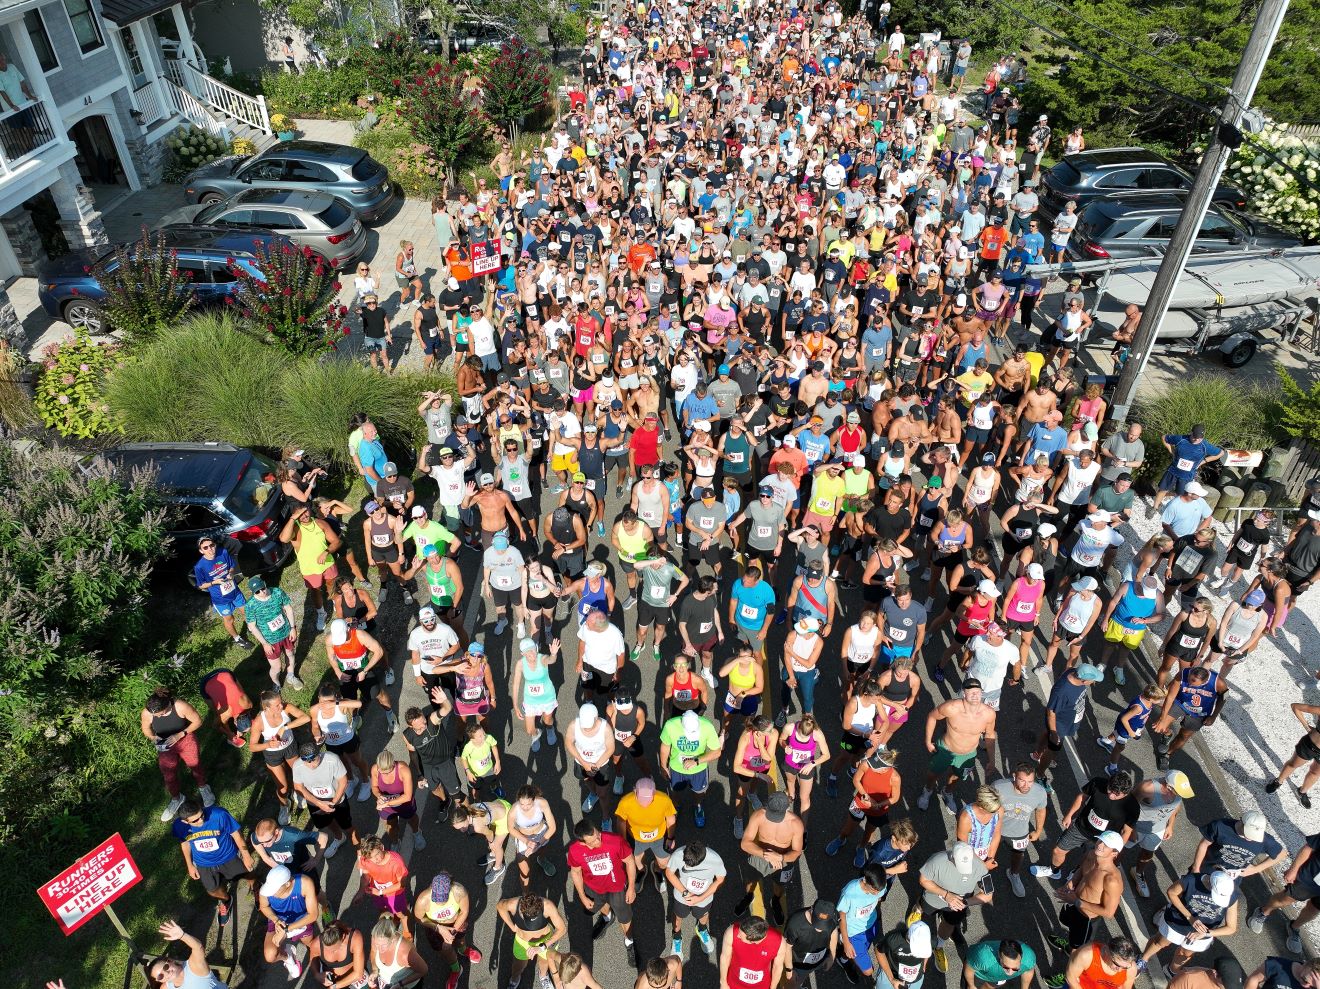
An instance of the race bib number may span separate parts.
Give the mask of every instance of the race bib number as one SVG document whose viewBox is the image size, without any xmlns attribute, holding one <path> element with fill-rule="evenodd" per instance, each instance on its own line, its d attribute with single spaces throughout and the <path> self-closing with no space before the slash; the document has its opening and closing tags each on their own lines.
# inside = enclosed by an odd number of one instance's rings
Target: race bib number
<svg viewBox="0 0 1320 989">
<path fill-rule="evenodd" d="M 698 527 L 707 531 L 713 531 L 716 521 L 714 517 L 707 517 L 697 520 Z"/>
<path fill-rule="evenodd" d="M 1179 458 L 1176 462 L 1176 469 L 1183 471 L 1189 471 L 1193 469 L 1194 465 L 1194 461 L 1187 458 Z"/>
<path fill-rule="evenodd" d="M 526 689 L 527 695 L 534 698 L 542 696 L 545 692 L 545 685 L 541 683 L 528 683 Z"/>
<path fill-rule="evenodd" d="M 223 595 L 229 595 L 233 593 L 236 587 L 236 582 L 232 579 L 220 579 L 219 584 L 220 590 Z"/>
<path fill-rule="evenodd" d="M 1033 603 L 1027 601 L 1019 600 L 1015 602 L 1014 609 L 1014 613 L 1025 619 L 1029 619 L 1034 614 L 1034 607 Z"/>
<path fill-rule="evenodd" d="M 755 528 L 755 535 L 760 539 L 767 539 L 771 537 L 773 531 L 773 527 L 768 525 L 757 525 Z"/>
<path fill-rule="evenodd" d="M 759 616 L 759 609 L 752 605 L 744 604 L 740 606 L 739 615 L 747 621 L 755 621 Z"/>
<path fill-rule="evenodd" d="M 906 629 L 890 627 L 889 632 L 889 638 L 894 642 L 901 642 L 905 640 L 908 634 Z"/>
<path fill-rule="evenodd" d="M 1090 825 L 1098 831 L 1104 831 L 1108 825 L 1108 819 L 1100 816 L 1093 809 L 1088 811 L 1087 820 Z"/>
<path fill-rule="evenodd" d="M 592 875 L 600 877 L 610 876 L 613 872 L 613 864 L 611 859 L 606 857 L 602 858 L 596 858 L 588 861 L 588 867 Z"/>
<path fill-rule="evenodd" d="M 699 625 L 699 632 L 705 634 L 713 629 L 713 622 L 701 622 Z"/>
<path fill-rule="evenodd" d="M 686 885 L 689 892 L 696 895 L 701 895 L 709 888 L 710 882 L 707 878 L 693 878 L 686 881 Z"/>
<path fill-rule="evenodd" d="M 812 965 L 821 961 L 827 953 L 827 949 L 820 949 L 803 954 L 801 963 L 805 965 Z"/>
<path fill-rule="evenodd" d="M 215 852 L 219 850 L 219 841 L 215 838 L 208 837 L 196 840 L 193 844 L 195 850 L 202 852 Z"/>
<path fill-rule="evenodd" d="M 343 670 L 348 671 L 359 670 L 362 666 L 362 657 L 344 658 L 340 659 L 340 664 Z"/>
<path fill-rule="evenodd" d="M 1239 539 L 1235 545 L 1235 549 L 1240 553 L 1249 555 L 1254 553 L 1257 545 L 1246 539 Z"/>
<path fill-rule="evenodd" d="M 1193 648 L 1199 645 L 1200 640 L 1195 636 L 1185 634 L 1180 636 L 1179 643 L 1182 648 Z"/>
<path fill-rule="evenodd" d="M 799 767 L 806 764 L 811 754 L 799 749 L 790 749 L 787 753 L 787 760 L 795 766 Z"/>
<path fill-rule="evenodd" d="M 461 694 L 462 699 L 466 701 L 473 701 L 479 699 L 483 693 L 483 688 L 478 686 L 464 688 Z"/>
<path fill-rule="evenodd" d="M 314 796 L 323 800 L 331 798 L 333 795 L 333 790 L 327 787 L 321 786 L 312 786 L 311 790 Z"/>
<path fill-rule="evenodd" d="M 897 974 L 900 980 L 905 983 L 911 983 L 921 976 L 921 967 L 917 965 L 899 963 Z"/>
<path fill-rule="evenodd" d="M 1021 541 L 1024 541 L 1030 538 L 1033 534 L 1033 529 L 1029 527 L 1015 527 L 1013 531 L 1016 538 Z"/>
<path fill-rule="evenodd" d="M 668 594 L 667 589 L 659 585 L 652 585 L 648 590 L 648 596 L 650 600 L 658 604 L 662 604 L 666 602 L 668 598 Z"/>
<path fill-rule="evenodd" d="M 273 851 L 269 853 L 273 860 L 280 864 L 285 864 L 290 863 L 293 859 L 293 852 Z"/>
<path fill-rule="evenodd" d="M 1029 844 L 1029 840 L 1027 837 L 1011 838 L 1012 847 L 1014 850 L 1019 851 L 1025 850 Z"/>
<path fill-rule="evenodd" d="M 514 577 L 506 573 L 497 573 L 492 575 L 491 581 L 493 586 L 501 590 L 511 590 L 514 586 Z"/>
<path fill-rule="evenodd" d="M 1071 611 L 1066 611 L 1060 620 L 1062 625 L 1069 631 L 1079 635 L 1084 624 L 1081 616 Z"/>
<path fill-rule="evenodd" d="M 728 453 L 727 457 L 729 464 L 742 464 L 745 459 L 745 454 L 740 451 Z"/>
<path fill-rule="evenodd" d="M 765 977 L 765 972 L 740 966 L 739 971 L 739 980 L 746 985 L 753 985 L 761 983 Z"/>
<path fill-rule="evenodd" d="M 657 840 L 661 831 L 657 827 L 639 832 L 638 837 L 638 841 L 648 842 Z"/>
<path fill-rule="evenodd" d="M 597 482 L 595 478 L 585 480 L 585 485 L 586 489 L 590 491 L 596 491 Z"/>
<path fill-rule="evenodd" d="M 278 618 L 268 621 L 266 625 L 269 632 L 277 634 L 283 632 L 286 626 L 286 621 L 282 613 Z"/>
</svg>

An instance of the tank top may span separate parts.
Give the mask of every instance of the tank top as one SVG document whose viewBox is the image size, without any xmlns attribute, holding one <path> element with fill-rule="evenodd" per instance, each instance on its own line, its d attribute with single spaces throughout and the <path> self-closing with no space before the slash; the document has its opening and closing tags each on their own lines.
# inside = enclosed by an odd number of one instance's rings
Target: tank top
<svg viewBox="0 0 1320 989">
<path fill-rule="evenodd" d="M 580 625 L 585 622 L 589 614 L 598 608 L 602 610 L 608 610 L 608 601 L 605 589 L 606 580 L 603 576 L 595 579 L 595 587 L 592 578 L 584 579 L 581 596 L 576 608 Z"/>
<path fill-rule="evenodd" d="M 298 874 L 293 884 L 293 888 L 287 896 L 283 897 L 272 895 L 267 897 L 268 904 L 278 919 L 287 924 L 302 917 L 306 914 L 306 901 L 302 891 L 302 877 Z M 289 932 L 294 933 L 305 928 L 296 928 Z"/>
<path fill-rule="evenodd" d="M 972 427 L 977 429 L 986 430 L 991 429 L 998 412 L 993 404 L 983 404 L 979 401 L 969 409 L 969 413 Z"/>
<path fill-rule="evenodd" d="M 797 724 L 788 734 L 785 743 L 785 761 L 795 770 L 799 770 L 811 764 L 816 758 L 818 743 L 814 733 L 804 740 L 799 736 Z"/>
<path fill-rule="evenodd" d="M 442 562 L 440 570 L 433 570 L 429 563 L 423 569 L 423 574 L 428 586 L 432 603 L 442 607 L 450 607 L 454 604 L 453 595 L 455 586 Z"/>
<path fill-rule="evenodd" d="M 528 569 L 526 580 L 529 599 L 536 601 L 543 601 L 554 598 L 553 584 L 545 578 L 539 564 L 535 564 Z"/>
<path fill-rule="evenodd" d="M 828 612 L 828 594 L 824 580 L 820 584 L 812 586 L 804 576 L 799 586 L 796 607 L 797 613 L 796 618 L 813 617 L 823 624 Z"/>
<path fill-rule="evenodd" d="M 964 521 L 955 534 L 952 529 L 946 526 L 939 539 L 939 552 L 943 555 L 948 556 L 961 552 L 969 530 L 968 524 Z"/>
<path fill-rule="evenodd" d="M 405 787 L 402 779 L 400 767 L 397 763 L 393 769 L 391 779 L 387 780 L 384 772 L 377 770 L 377 787 L 384 796 L 391 797 L 401 796 L 404 792 Z M 388 809 L 390 814 L 398 813 L 402 808 L 397 807 Z"/>
<path fill-rule="evenodd" d="M 1019 507 L 1011 522 L 1006 535 L 1021 545 L 1025 545 L 1033 539 L 1036 529 L 1040 522 L 1040 514 L 1037 510 Z"/>
<path fill-rule="evenodd" d="M 726 474 L 740 475 L 750 472 L 752 465 L 750 456 L 752 447 L 748 439 L 748 435 L 745 431 L 741 436 L 736 437 L 731 433 L 726 434 L 724 441 L 725 463 L 724 469 Z"/>
<path fill-rule="evenodd" d="M 326 957 L 326 952 L 332 949 L 322 944 L 320 953 L 317 959 L 319 969 L 322 974 L 331 976 L 331 981 L 336 982 L 344 976 L 352 967 L 354 963 L 354 957 L 350 941 L 339 942 L 343 946 L 344 958 L 336 960 L 331 960 Z M 351 983 L 349 989 L 364 989 L 368 984 L 368 975 L 364 972 L 363 978 L 357 982 Z"/>
<path fill-rule="evenodd" d="M 782 941 L 782 935 L 775 928 L 770 928 L 762 940 L 755 943 L 746 942 L 741 935 L 741 931 L 736 928 L 731 940 L 730 959 L 728 970 L 728 982 L 731 989 L 771 989 L 768 984 L 773 960 L 778 954 Z"/>
<path fill-rule="evenodd" d="M 555 692 L 550 679 L 548 668 L 543 661 L 538 661 L 535 667 L 531 666 L 525 657 L 520 657 L 519 662 L 523 676 L 522 699 L 524 707 L 538 707 L 546 705 L 555 698 Z"/>
<path fill-rule="evenodd" d="M 984 860 L 988 854 L 990 843 L 1002 812 L 997 810 L 988 822 L 982 822 L 977 816 L 973 809 L 971 804 L 965 804 L 964 808 L 967 812 L 971 822 L 970 832 L 967 841 L 979 859 Z"/>
<path fill-rule="evenodd" d="M 1042 493 L 1046 479 L 1030 475 L 1025 475 L 1020 480 L 1015 495 L 1015 499 L 1020 505 L 1029 501 L 1038 500 L 1038 496 Z"/>
<path fill-rule="evenodd" d="M 643 559 L 647 550 L 647 529 L 643 526 L 639 526 L 630 534 L 621 522 L 615 531 L 619 545 L 618 553 L 621 560 L 632 562 Z"/>
<path fill-rule="evenodd" d="M 942 498 L 938 495 L 923 495 L 918 501 L 915 527 L 922 530 L 932 530 L 938 519 Z"/>
<path fill-rule="evenodd" d="M 372 519 L 368 519 L 371 545 L 376 548 L 383 549 L 393 545 L 395 538 L 394 532 L 388 518 L 383 522 L 379 523 Z"/>
<path fill-rule="evenodd" d="M 805 672 L 815 667 L 806 665 L 810 658 L 820 637 L 818 634 L 803 635 L 799 632 L 795 638 L 789 662 L 795 672 Z"/>
<path fill-rule="evenodd" d="M 288 749 L 293 745 L 294 739 L 293 733 L 285 728 L 291 720 L 287 712 L 282 712 L 280 722 L 273 727 L 269 724 L 264 709 L 260 714 L 262 739 L 267 745 L 266 751 L 273 752 L 279 752 Z"/>
<path fill-rule="evenodd" d="M 1138 620 L 1148 618 L 1154 614 L 1157 602 L 1154 597 L 1147 598 L 1136 593 L 1136 586 L 1134 582 L 1128 582 L 1124 588 L 1123 595 L 1113 614 L 1113 620 L 1123 627 L 1134 631 L 1146 628 Z"/>
<path fill-rule="evenodd" d="M 433 899 L 425 912 L 428 919 L 436 923 L 450 925 L 459 912 L 460 906 L 457 896 L 452 886 L 447 899 L 437 904 Z"/>
<path fill-rule="evenodd" d="M 1209 615 L 1199 628 L 1191 625 L 1187 620 L 1179 627 L 1176 639 L 1168 644 L 1168 651 L 1179 657 L 1191 658 L 1199 652 L 1210 630 Z"/>
<path fill-rule="evenodd" d="M 987 346 L 984 340 L 981 344 L 974 346 L 969 344 L 958 365 L 960 373 L 966 372 L 975 365 L 976 361 L 987 357 Z M 998 293 L 999 299 L 991 299 L 992 290 L 987 286 L 985 294 L 986 304 L 992 308 L 997 308 L 1002 298 L 1003 292 Z"/>
<path fill-rule="evenodd" d="M 754 664 L 748 664 L 747 672 L 740 672 L 742 664 L 735 664 L 729 674 L 729 680 L 730 690 L 745 694 L 755 686 L 756 678 Z"/>
<path fill-rule="evenodd" d="M 1108 971 L 1104 966 L 1101 947 L 1100 943 L 1092 943 L 1092 958 L 1086 969 L 1082 972 L 1078 980 L 1080 989 L 1122 989 L 1126 981 L 1126 970 L 1120 969 L 1115 972 Z"/>
<path fill-rule="evenodd" d="M 967 489 L 967 499 L 970 504 L 978 506 L 986 504 L 990 501 L 993 491 L 993 469 L 990 473 L 990 480 L 986 479 L 984 471 L 978 469 L 974 472 L 974 477 L 969 478 Z"/>
<path fill-rule="evenodd" d="M 1083 598 L 1078 594 L 1074 594 L 1069 597 L 1068 602 L 1059 617 L 1059 624 L 1071 634 L 1078 635 L 1085 629 L 1092 616 L 1100 605 L 1099 597 L 1093 596 L 1088 600 Z"/>
<path fill-rule="evenodd" d="M 1014 581 L 1005 606 L 1005 615 L 1010 619 L 1022 622 L 1032 622 L 1039 613 L 1041 600 L 1045 589 L 1045 584 L 1043 580 L 1032 583 L 1024 580 Z"/>
<path fill-rule="evenodd" d="M 389 949 L 392 961 L 388 963 L 384 962 L 381 952 L 373 947 L 373 955 L 379 977 L 380 984 L 385 985 L 391 984 L 397 974 L 407 968 L 408 952 L 402 952 L 403 956 L 402 963 L 399 959 L 400 950 L 406 942 L 401 938 Z"/>
<path fill-rule="evenodd" d="M 588 490 L 593 490 L 596 482 L 604 477 L 605 471 L 603 450 L 598 441 L 592 444 L 582 443 L 577 452 L 578 467 L 586 477 Z M 581 515 L 585 524 L 590 515 L 590 506 L 586 499 L 574 499 L 571 490 L 565 505 Z"/>
<path fill-rule="evenodd" d="M 880 627 L 874 624 L 869 631 L 862 631 L 857 624 L 850 628 L 848 662 L 858 665 L 864 665 L 870 662 L 874 656 L 876 643 L 880 633 Z"/>
<path fill-rule="evenodd" d="M 314 520 L 310 525 L 296 524 L 296 530 L 299 534 L 298 545 L 295 554 L 300 572 L 305 575 L 319 575 L 335 564 L 332 556 L 325 564 L 319 561 L 320 555 L 327 552 L 328 542 L 324 532 Z"/>
<path fill-rule="evenodd" d="M 484 659 L 480 665 L 478 673 L 473 674 L 455 673 L 456 691 L 456 700 L 466 705 L 477 705 L 488 700 L 484 674 L 486 666 Z"/>
<path fill-rule="evenodd" d="M 853 714 L 850 720 L 849 729 L 855 734 L 862 734 L 869 733 L 874 726 L 878 704 L 863 702 L 859 697 Z"/>
<path fill-rule="evenodd" d="M 516 827 L 521 831 L 535 833 L 548 827 L 544 813 L 538 804 L 534 803 L 530 812 L 524 812 L 519 804 L 514 804 L 514 819 Z M 544 920 L 542 917 L 541 927 L 525 928 L 531 930 L 541 930 L 544 926 Z"/>
<path fill-rule="evenodd" d="M 543 931 L 550 925 L 541 906 L 536 913 L 530 916 L 526 916 L 518 909 L 513 911 L 514 924 L 522 931 L 530 935 Z M 520 822 L 519 824 L 520 829 L 524 827 Z"/>
<path fill-rule="evenodd" d="M 968 597 L 967 606 L 963 618 L 958 621 L 957 630 L 960 635 L 969 636 L 979 634 L 989 622 L 993 615 L 994 609 L 994 599 L 984 603 L 980 603 L 973 597 Z"/>
<path fill-rule="evenodd" d="M 584 525 L 589 521 L 592 511 L 592 505 L 590 499 L 584 494 L 581 498 L 575 497 L 570 488 L 565 503 L 565 507 L 579 515 L 583 521 Z M 581 465 L 581 459 L 579 455 L 579 464 Z M 601 463 L 603 469 L 603 459 Z M 603 476 L 602 474 L 596 476 Z"/>
<path fill-rule="evenodd" d="M 756 746 L 754 733 L 748 732 L 741 755 L 741 762 L 744 768 L 757 773 L 769 773 L 769 762 L 760 753 Z"/>
<path fill-rule="evenodd" d="M 672 685 L 672 704 L 678 711 L 694 710 L 700 702 L 700 694 L 693 681 L 693 675 L 690 671 L 680 680 L 680 674 L 674 673 Z"/>
<path fill-rule="evenodd" d="M 640 723 L 636 706 L 625 712 L 616 707 L 612 719 L 612 724 L 616 739 L 620 741 L 624 741 L 631 737 L 635 737 Z"/>
<path fill-rule="evenodd" d="M 660 492 L 662 487 L 658 484 L 649 486 L 639 484 L 633 489 L 637 497 L 637 513 L 639 518 L 653 528 L 659 528 L 663 522 L 663 500 Z"/>
<path fill-rule="evenodd" d="M 904 706 L 911 696 L 913 690 L 910 672 L 908 677 L 901 679 L 895 674 L 891 672 L 890 680 L 882 687 L 881 695 L 886 702 L 895 706 Z"/>
<path fill-rule="evenodd" d="M 897 479 L 903 474 L 904 468 L 904 455 L 900 452 L 897 453 L 891 450 L 887 453 L 880 466 L 883 473 L 891 479 Z"/>
<path fill-rule="evenodd" d="M 1154 709 L 1139 695 L 1129 703 L 1129 708 L 1134 706 L 1139 709 L 1130 719 L 1134 734 L 1139 734 L 1148 722 Z"/>
<path fill-rule="evenodd" d="M 606 751 L 608 736 L 608 727 L 604 726 L 603 722 L 597 722 L 600 726 L 594 735 L 586 734 L 576 720 L 571 727 L 576 747 L 580 758 L 586 763 L 593 764 L 600 762 Z"/>
<path fill-rule="evenodd" d="M 1236 650 L 1242 648 L 1248 642 L 1256 630 L 1261 612 L 1257 611 L 1248 611 L 1238 608 L 1221 629 L 1218 636 L 1219 642 L 1226 650 Z"/>
<path fill-rule="evenodd" d="M 1196 717 L 1208 717 L 1214 712 L 1217 696 L 1218 671 L 1210 672 L 1208 680 L 1200 686 L 1188 683 L 1191 670 L 1186 670 L 1181 676 L 1176 700 L 1178 705 L 1186 714 Z"/>
<path fill-rule="evenodd" d="M 358 630 L 350 628 L 347 640 L 343 644 L 330 646 L 335 657 L 336 664 L 342 673 L 351 674 L 362 669 L 364 660 L 367 655 L 367 648 L 358 639 Z"/>
<path fill-rule="evenodd" d="M 151 715 L 151 729 L 159 744 L 170 736 L 186 731 L 189 722 L 177 712 L 176 706 L 172 703 L 168 711 L 160 715 Z"/>
<path fill-rule="evenodd" d="M 354 719 L 351 712 L 344 712 L 336 703 L 331 717 L 327 718 L 322 715 L 319 709 L 316 718 L 322 735 L 329 745 L 338 745 L 346 743 L 352 740 L 355 734 Z"/>
</svg>

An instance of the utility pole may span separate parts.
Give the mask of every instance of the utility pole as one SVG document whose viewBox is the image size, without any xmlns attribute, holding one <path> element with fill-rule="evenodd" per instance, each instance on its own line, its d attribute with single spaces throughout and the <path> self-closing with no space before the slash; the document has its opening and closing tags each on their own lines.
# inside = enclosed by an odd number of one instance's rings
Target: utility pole
<svg viewBox="0 0 1320 989">
<path fill-rule="evenodd" d="M 1288 7 L 1289 0 L 1263 0 L 1225 102 L 1188 196 L 1186 203 L 1154 281 L 1133 341 L 1131 356 L 1124 368 L 1112 401 L 1115 421 L 1125 420 L 1169 305 L 1176 283 L 1180 278 L 1223 171 L 1231 155 L 1241 143 L 1240 125 L 1247 114 L 1256 88 Z"/>
</svg>

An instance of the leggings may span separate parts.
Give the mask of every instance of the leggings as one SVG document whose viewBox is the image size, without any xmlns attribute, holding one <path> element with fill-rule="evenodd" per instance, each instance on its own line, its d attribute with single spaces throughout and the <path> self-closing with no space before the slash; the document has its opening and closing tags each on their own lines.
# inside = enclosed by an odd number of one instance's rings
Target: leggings
<svg viewBox="0 0 1320 989">
<path fill-rule="evenodd" d="M 801 701 L 803 713 L 812 713 L 814 709 L 814 694 L 819 675 L 818 668 L 803 672 L 794 671 L 797 682 L 797 692 Z M 783 682 L 781 689 L 781 708 L 789 710 L 794 688 L 789 687 L 787 673 L 783 671 L 781 675 Z"/>
<path fill-rule="evenodd" d="M 178 766 L 181 761 L 187 766 L 198 787 L 207 785 L 205 774 L 200 766 L 199 751 L 196 736 L 190 733 L 185 735 L 181 740 L 168 750 L 158 753 L 158 763 L 167 791 L 172 799 L 179 796 L 181 790 L 178 775 Z"/>
</svg>

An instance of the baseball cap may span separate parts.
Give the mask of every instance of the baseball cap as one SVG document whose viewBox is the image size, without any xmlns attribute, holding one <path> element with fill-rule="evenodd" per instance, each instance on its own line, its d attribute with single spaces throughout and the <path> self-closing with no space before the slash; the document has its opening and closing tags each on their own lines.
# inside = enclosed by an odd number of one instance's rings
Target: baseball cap
<svg viewBox="0 0 1320 989">
<path fill-rule="evenodd" d="M 942 477 L 932 477 L 927 481 L 925 486 L 928 488 L 935 489 L 941 488 L 943 485 Z"/>
<path fill-rule="evenodd" d="M 598 710 L 595 704 L 589 702 L 583 705 L 579 710 L 577 718 L 578 724 L 584 729 L 589 729 L 594 726 L 599 717 Z"/>
<path fill-rule="evenodd" d="M 1097 841 L 1106 845 L 1117 852 L 1122 850 L 1124 846 L 1124 840 L 1119 834 L 1111 830 L 1106 830 L 1098 836 Z"/>
<path fill-rule="evenodd" d="M 273 895 L 292 879 L 292 873 L 286 865 L 276 865 L 270 871 L 262 883 L 260 889 L 260 894 L 269 897 Z"/>
<path fill-rule="evenodd" d="M 952 862 L 959 873 L 965 875 L 971 875 L 976 859 L 974 851 L 968 843 L 960 841 L 954 844 L 950 852 Z"/>
<path fill-rule="evenodd" d="M 348 627 L 347 622 L 343 619 L 336 619 L 331 623 L 330 630 L 330 641 L 332 645 L 343 645 L 348 640 Z"/>
<path fill-rule="evenodd" d="M 478 641 L 472 641 L 467 648 L 467 653 L 475 655 L 485 655 L 485 650 L 484 645 Z"/>
<path fill-rule="evenodd" d="M 1266 599 L 1265 592 L 1260 588 L 1256 588 L 1246 595 L 1243 599 L 1243 603 L 1251 607 L 1258 607 L 1264 604 Z"/>
<path fill-rule="evenodd" d="M 1248 811 L 1241 820 L 1241 825 L 1243 837 L 1251 841 L 1260 841 L 1264 839 L 1266 833 L 1267 819 L 1261 811 Z"/>
<path fill-rule="evenodd" d="M 1044 579 L 1045 575 L 1044 569 L 1042 565 L 1038 563 L 1030 563 L 1027 569 L 1028 577 L 1033 580 L 1039 580 Z"/>
<path fill-rule="evenodd" d="M 635 783 L 634 792 L 639 802 L 644 806 L 650 803 L 654 797 L 656 790 L 656 785 L 653 779 L 646 777 L 642 777 Z"/>
<path fill-rule="evenodd" d="M 1072 586 L 1078 590 L 1091 591 L 1098 589 L 1098 583 L 1095 577 L 1089 575 L 1085 575 L 1073 582 Z"/>
<path fill-rule="evenodd" d="M 255 576 L 249 579 L 249 590 L 253 592 L 259 592 L 269 589 L 265 580 L 259 576 Z"/>
<path fill-rule="evenodd" d="M 768 485 L 764 485 L 759 488 L 759 494 L 762 496 L 773 496 L 774 492 L 774 488 Z"/>
<path fill-rule="evenodd" d="M 1037 530 L 1038 534 L 1043 537 L 1047 538 L 1056 534 L 1058 530 L 1056 526 L 1052 523 L 1047 522 L 1040 525 Z"/>
<path fill-rule="evenodd" d="M 537 648 L 536 640 L 526 637 L 519 640 L 519 647 L 520 651 L 536 650 Z"/>
<path fill-rule="evenodd" d="M 693 424 L 693 429 L 707 433 L 711 432 L 711 427 L 709 422 L 705 420 L 699 420 Z"/>
<path fill-rule="evenodd" d="M 589 422 L 583 425 L 583 432 L 598 432 L 598 426 L 593 422 Z"/>
<path fill-rule="evenodd" d="M 701 732 L 701 723 L 700 718 L 695 711 L 685 711 L 681 718 L 681 722 L 685 736 L 688 740 L 695 741 L 699 740 Z"/>
<path fill-rule="evenodd" d="M 933 951 L 931 931 L 929 925 L 923 921 L 918 921 L 908 926 L 907 931 L 908 949 L 911 955 L 919 959 L 925 959 L 931 957 Z"/>
<path fill-rule="evenodd" d="M 782 442 L 784 446 L 793 447 L 797 447 L 798 443 L 795 435 L 789 434 L 784 437 Z"/>
<path fill-rule="evenodd" d="M 1172 769 L 1164 777 L 1164 781 L 1176 792 L 1178 796 L 1186 799 L 1194 797 L 1194 791 L 1186 773 L 1180 770 Z"/>
<path fill-rule="evenodd" d="M 418 613 L 419 622 L 429 622 L 438 620 L 438 614 L 432 607 L 427 606 L 420 609 Z"/>
<path fill-rule="evenodd" d="M 494 476 L 490 472 L 485 472 L 479 475 L 478 481 L 479 485 L 493 484 L 495 480 Z"/>
<path fill-rule="evenodd" d="M 422 557 L 429 557 L 432 555 L 441 555 L 439 548 L 432 544 L 427 544 L 422 551 Z"/>
<path fill-rule="evenodd" d="M 1088 663 L 1082 663 L 1076 668 L 1075 673 L 1078 678 L 1087 682 L 1101 682 L 1104 678 L 1104 670 L 1100 667 L 1094 664 Z"/>
<path fill-rule="evenodd" d="M 1192 481 L 1185 485 L 1184 489 L 1184 493 L 1198 497 L 1202 497 L 1206 495 L 1207 489 L 1198 482 Z"/>
<path fill-rule="evenodd" d="M 576 483 L 582 483 L 586 481 L 586 477 L 585 472 L 577 471 L 572 473 L 570 480 Z"/>
<path fill-rule="evenodd" d="M 977 588 L 979 592 L 992 598 L 1000 596 L 1000 591 L 993 581 L 987 579 L 983 579 L 978 583 Z"/>
<path fill-rule="evenodd" d="M 1205 427 L 1201 424 L 1196 424 L 1192 426 L 1189 434 L 1191 439 L 1198 440 L 1204 438 L 1205 432 Z"/>
<path fill-rule="evenodd" d="M 1234 880 L 1224 870 L 1218 870 L 1210 875 L 1209 880 L 1210 893 L 1212 901 L 1218 906 L 1228 906 L 1232 901 L 1235 890 Z"/>
<path fill-rule="evenodd" d="M 376 500 L 369 500 L 364 506 L 364 513 L 370 515 L 381 509 L 382 505 Z"/>
<path fill-rule="evenodd" d="M 1091 513 L 1087 516 L 1088 521 L 1095 522 L 1109 523 L 1112 519 L 1111 513 L 1105 510 L 1098 510 Z"/>
<path fill-rule="evenodd" d="M 720 375 L 726 375 L 730 373 L 730 368 L 728 364 L 720 364 L 717 369 L 717 373 Z"/>
<path fill-rule="evenodd" d="M 860 423 L 861 419 L 860 415 L 857 411 L 848 412 L 846 419 L 848 423 L 853 424 Z"/>
<path fill-rule="evenodd" d="M 426 510 L 424 506 L 418 505 L 414 505 L 411 509 L 410 514 L 412 518 L 418 518 L 426 516 Z"/>
<path fill-rule="evenodd" d="M 387 477 L 398 473 L 397 465 L 392 462 L 387 462 L 382 469 L 382 475 Z"/>
<path fill-rule="evenodd" d="M 851 461 L 851 466 L 858 468 L 862 468 L 866 466 L 865 456 L 859 453 L 852 456 Z"/>
<path fill-rule="evenodd" d="M 716 496 L 716 492 L 715 488 L 707 486 L 700 490 L 699 495 L 702 499 L 713 498 Z"/>
<path fill-rule="evenodd" d="M 766 819 L 776 823 L 784 820 L 791 804 L 786 793 L 782 791 L 777 791 L 768 798 L 765 804 Z"/>
</svg>

